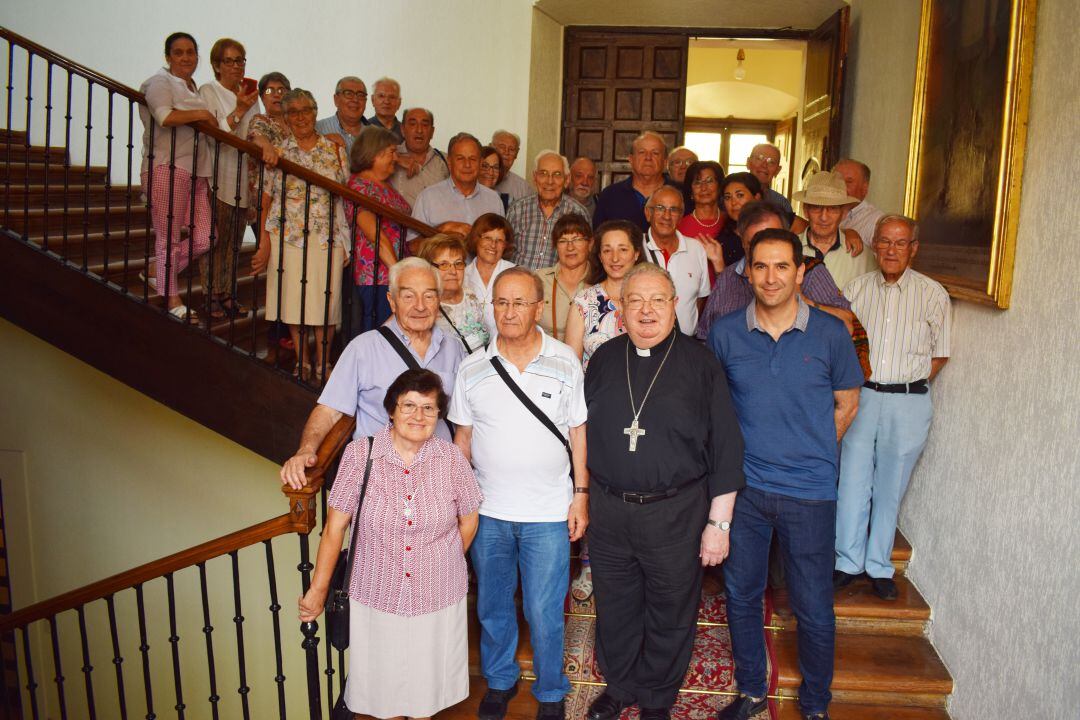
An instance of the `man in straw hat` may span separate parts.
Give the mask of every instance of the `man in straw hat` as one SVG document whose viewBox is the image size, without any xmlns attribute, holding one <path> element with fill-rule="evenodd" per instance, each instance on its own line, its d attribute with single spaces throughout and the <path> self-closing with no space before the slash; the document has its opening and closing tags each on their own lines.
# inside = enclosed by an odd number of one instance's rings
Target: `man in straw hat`
<svg viewBox="0 0 1080 720">
<path fill-rule="evenodd" d="M 844 178 L 839 172 L 820 172 L 810 178 L 805 189 L 794 194 L 792 199 L 802 202 L 803 212 L 809 220 L 807 228 L 800 234 L 804 255 L 821 259 L 831 274 L 837 286 L 841 288 L 856 277 L 876 269 L 876 263 L 872 254 L 865 251 L 856 255 L 847 251 L 844 246 L 846 241 L 856 240 L 857 232 L 850 230 L 841 230 L 840 224 L 844 216 L 845 206 L 860 202 L 860 199 L 848 195 Z"/>
</svg>

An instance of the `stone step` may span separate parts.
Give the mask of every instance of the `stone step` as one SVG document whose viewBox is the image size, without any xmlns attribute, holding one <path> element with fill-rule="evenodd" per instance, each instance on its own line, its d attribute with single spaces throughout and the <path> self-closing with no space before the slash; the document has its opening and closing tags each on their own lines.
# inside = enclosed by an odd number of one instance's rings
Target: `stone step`
<svg viewBox="0 0 1080 720">
<path fill-rule="evenodd" d="M 947 670 L 928 640 L 922 638 L 838 633 L 836 637 L 836 658 L 832 691 L 835 701 L 893 706 L 943 707 L 953 685 Z M 773 632 L 772 641 L 776 652 L 779 690 L 783 695 L 796 696 L 801 679 L 797 655 L 797 633 L 788 631 Z"/>
<path fill-rule="evenodd" d="M 930 617 L 930 607 L 906 577 L 898 574 L 895 578 L 898 590 L 898 598 L 892 601 L 882 600 L 874 593 L 868 580 L 860 579 L 835 593 L 834 605 L 838 632 L 850 632 L 864 634 L 903 635 L 920 637 L 924 635 L 925 625 Z M 794 631 L 796 626 L 787 589 L 774 590 L 775 609 L 772 624 Z"/>
</svg>

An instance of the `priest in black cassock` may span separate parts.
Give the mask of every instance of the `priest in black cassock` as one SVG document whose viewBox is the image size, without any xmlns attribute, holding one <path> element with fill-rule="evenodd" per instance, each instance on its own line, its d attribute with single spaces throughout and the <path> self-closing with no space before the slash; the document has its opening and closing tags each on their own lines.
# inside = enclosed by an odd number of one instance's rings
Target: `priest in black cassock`
<svg viewBox="0 0 1080 720">
<path fill-rule="evenodd" d="M 588 411 L 587 442 L 591 484 L 589 541 L 597 615 L 597 658 L 608 687 L 589 709 L 588 720 L 614 720 L 625 707 L 638 703 L 643 720 L 667 720 L 691 658 L 701 588 L 702 566 L 720 564 L 727 555 L 730 523 L 736 491 L 744 486 L 742 437 L 722 366 L 702 344 L 680 333 L 676 324 L 674 283 L 667 271 L 646 262 L 629 271 L 622 284 L 622 312 L 628 333 L 605 342 L 592 357 L 584 382 Z"/>
</svg>

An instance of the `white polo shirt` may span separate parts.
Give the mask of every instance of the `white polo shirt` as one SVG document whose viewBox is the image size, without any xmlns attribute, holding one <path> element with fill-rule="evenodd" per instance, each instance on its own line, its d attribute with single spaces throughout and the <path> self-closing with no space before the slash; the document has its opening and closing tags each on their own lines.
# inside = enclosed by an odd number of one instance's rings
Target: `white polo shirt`
<svg viewBox="0 0 1080 720">
<path fill-rule="evenodd" d="M 490 362 L 493 357 L 504 366 L 512 379 L 568 438 L 570 428 L 585 424 L 587 412 L 584 396 L 584 377 L 578 357 L 569 346 L 543 333 L 540 352 L 522 373 L 511 363 L 500 356 L 495 341 L 468 356 L 459 366 L 448 417 L 455 424 L 472 427 L 471 451 L 476 477 L 484 496 L 479 513 L 496 519 L 517 522 L 553 522 L 566 520 L 573 493 L 570 477 L 570 462 L 564 447 L 521 402 L 506 385 Z"/>
<path fill-rule="evenodd" d="M 644 260 L 658 265 L 666 269 L 672 276 L 678 298 L 676 313 L 680 329 L 685 334 L 694 334 L 698 320 L 697 299 L 708 297 L 711 290 L 708 269 L 708 258 L 702 245 L 699 241 L 688 238 L 676 230 L 679 241 L 677 250 L 665 261 L 664 255 L 652 237 L 650 229 L 646 237 Z"/>
</svg>

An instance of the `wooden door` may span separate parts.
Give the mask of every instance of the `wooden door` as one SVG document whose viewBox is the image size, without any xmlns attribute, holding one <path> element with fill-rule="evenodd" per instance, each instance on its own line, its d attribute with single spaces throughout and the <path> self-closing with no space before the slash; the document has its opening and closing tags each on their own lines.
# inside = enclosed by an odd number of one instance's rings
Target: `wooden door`
<svg viewBox="0 0 1080 720">
<path fill-rule="evenodd" d="M 807 41 L 803 120 L 800 142 L 803 165 L 799 170 L 799 176 L 805 179 L 812 171 L 829 169 L 839 158 L 844 84 L 845 79 L 849 7 L 844 7 L 811 33 Z"/>
<path fill-rule="evenodd" d="M 670 150 L 681 142 L 684 111 L 688 36 L 568 27 L 565 36 L 565 64 L 562 139 L 562 152 L 571 160 L 582 155 L 597 163 L 599 188 L 629 176 L 628 158 L 633 139 L 645 129 L 661 134 Z"/>
</svg>

